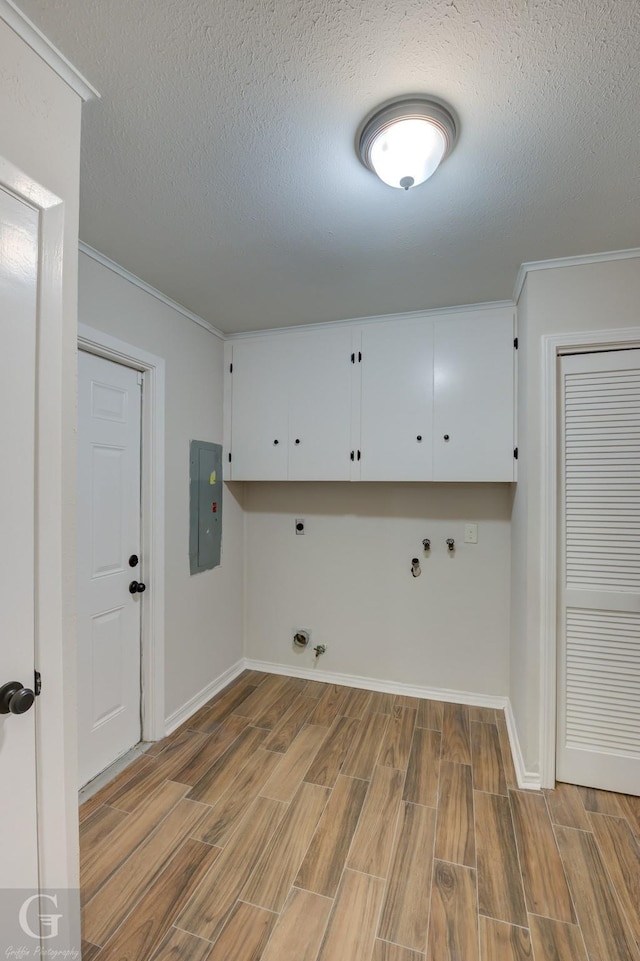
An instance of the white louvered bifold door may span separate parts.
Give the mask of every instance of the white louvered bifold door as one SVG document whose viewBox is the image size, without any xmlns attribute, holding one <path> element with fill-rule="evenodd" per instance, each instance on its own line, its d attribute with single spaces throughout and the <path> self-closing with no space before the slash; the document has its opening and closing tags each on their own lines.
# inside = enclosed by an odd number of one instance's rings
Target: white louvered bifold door
<svg viewBox="0 0 640 961">
<path fill-rule="evenodd" d="M 603 352 L 561 357 L 561 523 L 559 636 L 558 737 L 557 780 L 640 796 L 640 349 Z"/>
</svg>

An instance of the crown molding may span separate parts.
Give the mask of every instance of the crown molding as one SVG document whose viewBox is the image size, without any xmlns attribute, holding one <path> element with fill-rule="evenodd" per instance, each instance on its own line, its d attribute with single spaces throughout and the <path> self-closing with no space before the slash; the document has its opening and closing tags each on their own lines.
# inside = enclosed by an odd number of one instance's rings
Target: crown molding
<svg viewBox="0 0 640 961">
<path fill-rule="evenodd" d="M 225 339 L 230 341 L 265 335 L 277 335 L 294 331 L 299 332 L 322 329 L 333 329 L 337 327 L 357 325 L 365 326 L 397 320 L 408 320 L 485 310 L 493 310 L 505 308 L 514 308 L 514 302 L 506 300 L 501 301 L 487 302 L 388 314 L 354 318 L 314 323 L 244 331 L 226 334 Z"/>
<path fill-rule="evenodd" d="M 226 339 L 225 334 L 213 325 L 165 295 L 160 291 L 92 247 L 79 240 L 79 251 L 144 291 L 170 308 L 222 340 Z"/>
<path fill-rule="evenodd" d="M 514 304 L 518 303 L 528 273 L 532 271 L 586 265 L 611 261 L 632 259 L 640 257 L 640 248 L 631 248 L 623 250 L 612 251 L 532 262 L 526 262 L 521 265 L 516 276 L 513 298 Z"/>
<path fill-rule="evenodd" d="M 94 99 L 100 99 L 100 94 L 90 83 L 52 43 L 24 13 L 10 0 L 0 0 L 0 17 L 44 62 L 48 64 L 59 77 L 85 102 Z"/>
</svg>

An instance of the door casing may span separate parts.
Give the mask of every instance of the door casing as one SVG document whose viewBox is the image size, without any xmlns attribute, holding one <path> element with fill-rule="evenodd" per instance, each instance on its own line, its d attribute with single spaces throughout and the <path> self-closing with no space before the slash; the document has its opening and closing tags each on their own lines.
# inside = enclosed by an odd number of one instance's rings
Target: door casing
<svg viewBox="0 0 640 961">
<path fill-rule="evenodd" d="M 142 609 L 141 636 L 141 706 L 142 740 L 155 741 L 165 736 L 164 697 L 164 570 L 165 534 L 164 530 L 165 384 L 165 363 L 164 359 L 88 326 L 79 323 L 78 348 L 84 351 L 140 371 L 143 377 L 142 425 L 141 438 L 141 549 L 145 562 L 147 588 Z"/>
<path fill-rule="evenodd" d="M 559 508 L 558 479 L 561 465 L 558 454 L 558 436 L 559 400 L 557 362 L 559 356 L 566 353 L 636 348 L 640 347 L 640 326 L 597 331 L 588 331 L 542 336 L 542 358 L 543 404 L 541 430 L 540 468 L 541 486 L 540 503 L 542 522 L 540 573 L 540 762 L 541 787 L 547 788 L 555 787 L 557 712 L 557 633 L 559 597 L 558 582 L 559 534 L 558 530 Z"/>
</svg>

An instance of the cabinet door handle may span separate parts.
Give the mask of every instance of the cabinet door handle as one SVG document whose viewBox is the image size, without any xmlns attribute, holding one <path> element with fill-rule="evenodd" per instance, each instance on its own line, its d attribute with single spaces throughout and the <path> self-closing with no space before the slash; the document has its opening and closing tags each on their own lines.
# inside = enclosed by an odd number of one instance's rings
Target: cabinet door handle
<svg viewBox="0 0 640 961">
<path fill-rule="evenodd" d="M 279 440 L 278 439 L 274 439 L 273 443 L 275 447 L 276 446 L 279 444 Z"/>
<path fill-rule="evenodd" d="M 353 450 L 352 450 L 350 454 L 350 460 L 353 461 L 354 461 L 355 458 L 355 454 Z"/>
<path fill-rule="evenodd" d="M 296 438 L 294 443 L 296 444 L 294 445 L 299 445 L 301 441 L 300 440 L 299 438 Z"/>
<path fill-rule="evenodd" d="M 444 441 L 449 441 L 450 439 L 450 435 L 448 434 L 444 434 L 443 437 Z"/>
<path fill-rule="evenodd" d="M 417 442 L 421 442 L 422 440 L 422 435 L 418 434 L 416 437 Z"/>
</svg>

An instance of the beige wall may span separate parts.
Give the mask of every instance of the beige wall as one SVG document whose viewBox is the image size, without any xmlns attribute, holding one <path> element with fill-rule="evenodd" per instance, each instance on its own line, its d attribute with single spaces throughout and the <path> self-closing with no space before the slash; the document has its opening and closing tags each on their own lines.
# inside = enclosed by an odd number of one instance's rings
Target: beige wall
<svg viewBox="0 0 640 961">
<path fill-rule="evenodd" d="M 223 341 L 156 298 L 88 256 L 81 253 L 79 280 L 79 321 L 166 359 L 165 577 L 165 716 L 169 716 L 242 657 L 242 615 L 243 575 L 242 560 L 243 520 L 237 485 L 224 485 L 223 551 L 221 567 L 192 576 L 189 572 L 189 440 L 195 439 L 222 443 L 223 405 Z"/>
<path fill-rule="evenodd" d="M 529 271 L 519 305 L 519 480 L 515 496 L 512 529 L 513 586 L 512 592 L 511 695 L 525 766 L 531 772 L 540 771 L 540 654 L 541 646 L 540 585 L 545 572 L 540 569 L 543 521 L 541 503 L 543 480 L 540 467 L 542 438 L 542 339 L 544 335 L 640 326 L 640 257 L 589 264 Z"/>
<path fill-rule="evenodd" d="M 506 696 L 509 682 L 509 585 L 511 489 L 509 485 L 325 483 L 254 483 L 245 485 L 246 654 L 250 658 L 305 668 L 313 667 L 313 652 L 300 653 L 292 648 L 293 628 L 311 628 L 312 644 L 325 643 L 328 649 L 317 665 L 323 670 L 435 688 Z M 410 574 L 411 557 L 421 555 L 423 537 L 432 539 L 431 555 L 422 560 L 423 575 L 415 579 Z M 478 544 L 463 545 L 464 522 L 479 522 Z M 306 535 L 295 535 L 294 518 L 306 519 Z M 448 556 L 445 538 L 456 538 L 456 556 Z"/>
<path fill-rule="evenodd" d="M 53 290 L 62 278 L 62 300 L 41 300 L 39 307 L 40 458 L 47 464 L 47 511 L 38 518 L 40 566 L 37 597 L 43 613 L 38 628 L 38 661 L 47 684 L 48 698 L 40 710 L 43 755 L 39 778 L 48 782 L 47 804 L 40 809 L 41 832 L 46 841 L 40 846 L 41 868 L 46 885 L 74 887 L 77 883 L 77 824 L 75 710 L 75 376 L 78 212 L 81 102 L 78 96 L 0 19 L 0 157 L 31 180 L 52 193 L 62 202 L 48 218 L 63 221 L 63 244 L 44 245 L 42 270 L 46 270 Z"/>
</svg>

